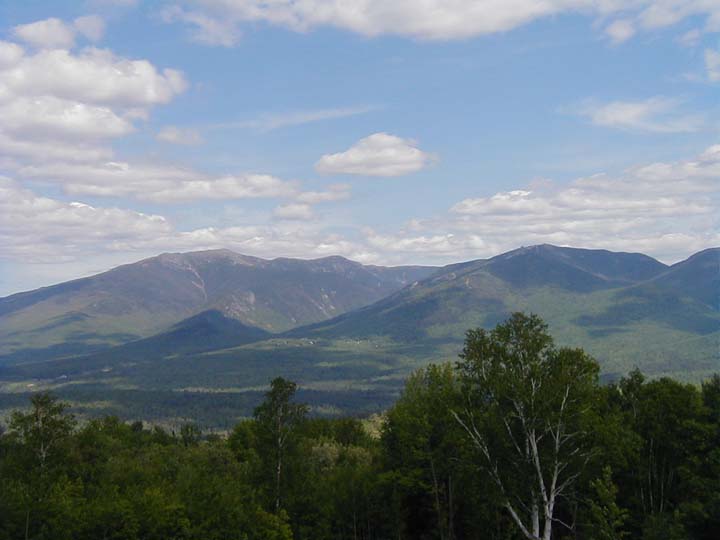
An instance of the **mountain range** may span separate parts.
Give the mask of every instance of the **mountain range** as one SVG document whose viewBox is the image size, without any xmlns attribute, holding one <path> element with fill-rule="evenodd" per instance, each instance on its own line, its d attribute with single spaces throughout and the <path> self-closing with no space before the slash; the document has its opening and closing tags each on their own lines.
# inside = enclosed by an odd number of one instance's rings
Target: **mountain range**
<svg viewBox="0 0 720 540">
<path fill-rule="evenodd" d="M 492 327 L 515 311 L 535 312 L 544 318 L 560 345 L 583 347 L 600 361 L 605 379 L 612 379 L 637 366 L 651 376 L 669 375 L 694 382 L 720 370 L 720 248 L 708 249 L 670 267 L 646 255 L 543 245 L 521 248 L 492 258 L 434 268 L 417 266 L 393 267 L 367 266 L 338 257 L 313 260 L 279 259 L 268 261 L 223 250 L 158 256 L 95 276 L 0 299 L 0 408 L 9 407 L 37 388 L 50 388 L 71 400 L 82 414 L 112 413 L 172 422 L 190 419 L 212 426 L 229 425 L 249 410 L 272 376 L 282 375 L 300 382 L 303 396 L 319 413 L 349 412 L 364 413 L 383 409 L 395 398 L 406 374 L 422 364 L 456 359 L 468 327 Z"/>
<path fill-rule="evenodd" d="M 294 327 L 321 321 L 374 302 L 435 271 L 429 267 L 394 267 L 366 266 L 340 257 L 306 260 L 281 258 L 269 260 L 241 255 L 228 250 L 215 250 L 202 252 L 164 254 L 93 276 L 0 299 L 0 355 L 13 355 L 33 360 L 60 357 L 93 351 L 143 338 L 163 331 L 185 319 L 212 309 L 248 326 L 272 332 L 281 332 Z"/>
</svg>

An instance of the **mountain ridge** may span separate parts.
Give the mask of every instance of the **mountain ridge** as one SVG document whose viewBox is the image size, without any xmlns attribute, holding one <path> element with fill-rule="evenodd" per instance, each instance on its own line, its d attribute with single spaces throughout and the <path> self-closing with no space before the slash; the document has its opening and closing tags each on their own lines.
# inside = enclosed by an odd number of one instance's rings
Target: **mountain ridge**
<svg viewBox="0 0 720 540">
<path fill-rule="evenodd" d="M 604 380 L 611 380 L 637 367 L 651 377 L 670 376 L 695 383 L 720 369 L 720 312 L 716 299 L 720 298 L 720 250 L 712 248 L 669 266 L 644 255 L 543 245 L 520 249 L 493 257 L 433 268 L 406 285 L 409 269 L 371 268 L 339 258 L 310 262 L 304 277 L 342 279 L 376 284 L 380 272 L 395 288 L 375 302 L 349 310 L 337 316 L 272 333 L 238 320 L 226 309 L 206 309 L 175 322 L 152 335 L 110 348 L 78 354 L 66 349 L 52 358 L 43 360 L 41 351 L 29 351 L 25 357 L 0 356 L 0 408 L 32 390 L 49 388 L 77 404 L 81 413 L 92 416 L 101 402 L 104 411 L 127 416 L 155 418 L 200 417 L 212 424 L 219 402 L 226 410 L 236 407 L 239 414 L 249 414 L 248 400 L 278 374 L 295 380 L 312 393 L 320 410 L 359 414 L 381 411 L 395 399 L 404 379 L 414 369 L 430 362 L 454 361 L 460 351 L 467 328 L 492 328 L 516 310 L 538 314 L 546 321 L 559 346 L 581 347 L 600 361 Z M 274 270 L 263 270 L 275 289 L 286 291 L 278 280 L 303 262 L 279 258 Z M 200 272 L 212 297 L 217 277 L 226 276 L 227 255 L 216 253 L 196 257 L 226 260 L 212 271 Z M 308 283 L 296 279 L 291 298 L 301 304 L 308 303 Z M 63 316 L 82 324 L 88 315 L 69 311 Z M 165 258 L 172 267 L 184 264 L 182 257 L 171 255 Z M 248 259 L 238 259 L 244 268 Z"/>
<path fill-rule="evenodd" d="M 36 349 L 62 347 L 69 352 L 84 352 L 148 337 L 202 311 L 216 310 L 247 325 L 277 332 L 307 323 L 319 321 L 373 302 L 411 282 L 434 272 L 436 268 L 418 266 L 396 267 L 366 266 L 337 256 L 306 260 L 285 258 L 265 259 L 244 255 L 228 250 L 209 250 L 189 253 L 165 253 L 115 268 L 97 275 L 0 298 L 0 355 L 14 353 L 29 343 L 37 344 Z"/>
</svg>

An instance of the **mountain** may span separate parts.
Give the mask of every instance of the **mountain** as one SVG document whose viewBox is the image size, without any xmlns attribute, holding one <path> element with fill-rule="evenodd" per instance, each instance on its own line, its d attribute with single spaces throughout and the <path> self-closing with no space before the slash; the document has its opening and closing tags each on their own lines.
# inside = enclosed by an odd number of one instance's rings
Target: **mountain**
<svg viewBox="0 0 720 540">
<path fill-rule="evenodd" d="M 320 324 L 299 329 L 291 334 L 306 333 L 313 335 L 346 336 L 387 335 L 400 340 L 423 339 L 431 334 L 437 338 L 443 334 L 455 340 L 457 333 L 447 325 L 459 324 L 462 332 L 469 326 L 491 327 L 514 311 L 534 308 L 541 315 L 552 318 L 556 307 L 574 298 L 593 299 L 592 293 L 613 290 L 635 285 L 660 275 L 668 270 L 667 266 L 645 255 L 541 245 L 518 249 L 486 260 L 481 260 L 445 267 L 429 277 L 370 306 Z M 587 309 L 593 307 L 584 300 L 571 309 Z"/>
<path fill-rule="evenodd" d="M 346 339 L 377 340 L 392 343 L 394 347 L 424 344 L 424 350 L 439 356 L 442 350 L 458 349 L 466 329 L 472 327 L 491 328 L 514 311 L 534 312 L 544 318 L 560 344 L 585 348 L 600 360 L 607 374 L 620 373 L 637 366 L 652 374 L 700 372 L 720 368 L 717 353 L 720 324 L 717 250 L 707 250 L 671 267 L 643 255 L 542 245 L 519 249 L 490 259 L 451 266 L 372 305 L 321 323 L 290 331 L 288 335 L 335 341 Z"/>
<path fill-rule="evenodd" d="M 637 366 L 651 376 L 667 375 L 696 382 L 720 370 L 720 330 L 718 249 L 706 250 L 670 267 L 644 255 L 541 245 L 518 249 L 492 258 L 449 265 L 434 271 L 366 267 L 341 259 L 302 261 L 279 259 L 273 270 L 265 267 L 261 275 L 275 277 L 264 287 L 248 278 L 254 271 L 243 274 L 256 296 L 277 310 L 316 309 L 311 300 L 352 280 L 354 291 L 373 290 L 377 283 L 393 282 L 382 299 L 354 309 L 333 299 L 346 312 L 328 319 L 329 309 L 312 311 L 319 320 L 303 326 L 276 325 L 282 332 L 269 334 L 251 318 L 240 319 L 228 299 L 236 296 L 215 291 L 238 289 L 236 283 L 218 277 L 230 275 L 231 262 L 213 266 L 215 276 L 199 262 L 193 264 L 217 308 L 204 309 L 148 338 L 89 354 L 38 362 L 0 361 L 0 412 L 32 389 L 50 389 L 73 401 L 81 414 L 110 413 L 174 423 L 185 417 L 213 426 L 231 425 L 238 417 L 249 413 L 271 378 L 280 375 L 299 382 L 305 399 L 318 413 L 366 413 L 385 409 L 397 396 L 405 378 L 413 370 L 430 362 L 454 361 L 462 346 L 465 331 L 473 327 L 491 328 L 517 310 L 541 315 L 560 345 L 584 348 L 599 360 L 604 378 L 613 379 Z M 292 286 L 279 276 L 293 276 Z"/>
<path fill-rule="evenodd" d="M 720 310 L 720 248 L 710 248 L 695 254 L 686 260 L 675 264 L 666 271 L 658 276 L 654 281 L 658 286 L 672 288 L 707 305 L 716 310 Z"/>
<path fill-rule="evenodd" d="M 246 325 L 216 310 L 208 310 L 193 316 L 174 325 L 167 331 L 153 336 L 101 351 L 89 356 L 90 359 L 97 358 L 103 362 L 111 362 L 115 359 L 122 360 L 135 358 L 175 356 L 238 346 L 270 338 L 272 334 L 259 328 Z"/>
<path fill-rule="evenodd" d="M 665 264 L 645 255 L 636 253 L 616 253 L 605 250 L 578 249 L 548 245 L 539 245 L 515 250 L 490 259 L 483 265 L 485 270 L 515 287 L 525 288 L 541 286 L 554 286 L 564 289 L 582 292 L 587 292 L 640 282 L 658 275 L 668 268 Z"/>
<path fill-rule="evenodd" d="M 415 266 L 390 268 L 364 265 L 339 257 L 305 260 L 282 258 L 270 260 L 246 256 L 226 250 L 166 254 L 119 267 L 98 275 L 11 296 L 0 299 L 0 355 L 12 355 L 14 359 L 32 359 L 58 357 L 87 352 L 140 339 L 164 331 L 174 324 L 199 313 L 212 310 L 238 322 L 270 332 L 278 332 L 302 325 L 321 321 L 372 303 L 405 286 L 434 272 L 435 268 Z"/>
</svg>

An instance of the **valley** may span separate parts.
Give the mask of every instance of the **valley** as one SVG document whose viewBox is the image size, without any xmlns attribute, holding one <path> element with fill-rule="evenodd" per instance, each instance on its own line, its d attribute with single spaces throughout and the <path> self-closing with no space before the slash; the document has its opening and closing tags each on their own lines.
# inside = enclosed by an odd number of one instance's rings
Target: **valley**
<svg viewBox="0 0 720 540">
<path fill-rule="evenodd" d="M 280 374 L 300 383 L 299 395 L 320 415 L 369 414 L 383 410 L 395 400 L 407 375 L 422 365 L 456 360 L 467 328 L 491 328 L 516 311 L 536 313 L 545 319 L 560 345 L 584 348 L 601 362 L 603 380 L 614 380 L 636 367 L 652 377 L 667 376 L 695 383 L 719 370 L 720 316 L 718 305 L 720 249 L 708 249 L 670 267 L 644 255 L 545 246 L 522 248 L 493 258 L 434 268 L 425 267 L 371 268 L 341 258 L 301 261 L 277 259 L 271 264 L 227 252 L 165 255 L 89 279 L 90 284 L 65 284 L 20 295 L 0 300 L 4 331 L 21 321 L 33 321 L 64 305 L 63 324 L 49 328 L 47 322 L 26 328 L 14 341 L 4 334 L 0 362 L 0 407 L 7 410 L 25 401 L 30 392 L 45 388 L 70 401 L 82 415 L 117 414 L 124 418 L 141 417 L 172 424 L 192 419 L 205 426 L 228 427 L 253 408 L 268 380 Z M 104 325 L 111 313 L 117 326 L 130 312 L 137 323 L 159 312 L 154 324 L 125 337 L 112 336 Z M 99 329 L 75 350 L 64 350 L 60 340 L 43 349 L 34 345 L 77 333 L 80 326 Z M 251 308 L 236 301 L 243 296 L 257 299 Z M 206 292 L 198 296 L 198 274 L 206 284 Z M 121 289 L 127 282 L 114 275 L 132 281 L 135 292 Z M 194 310 L 198 313 L 177 321 L 172 320 Z M 96 347 L 91 353 L 81 347 Z"/>
</svg>

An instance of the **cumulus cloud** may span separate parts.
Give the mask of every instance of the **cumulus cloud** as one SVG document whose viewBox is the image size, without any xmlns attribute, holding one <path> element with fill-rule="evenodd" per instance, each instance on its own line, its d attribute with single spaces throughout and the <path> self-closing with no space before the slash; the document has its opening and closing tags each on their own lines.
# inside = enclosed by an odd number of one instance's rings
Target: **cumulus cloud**
<svg viewBox="0 0 720 540">
<path fill-rule="evenodd" d="M 654 97 L 641 101 L 615 101 L 607 103 L 600 103 L 589 101 L 571 110 L 589 119 L 594 125 L 631 131 L 654 133 L 684 133 L 698 131 L 704 127 L 704 119 L 698 115 L 681 114 L 677 110 L 681 104 L 679 100 L 662 97 Z"/>
<path fill-rule="evenodd" d="M 13 33 L 16 37 L 33 46 L 43 48 L 62 48 L 66 49 L 70 48 L 74 45 L 75 37 L 75 33 L 71 26 L 56 18 L 49 18 L 41 21 L 15 26 L 13 29 Z"/>
<path fill-rule="evenodd" d="M 346 151 L 338 153 L 323 155 L 315 166 L 317 171 L 324 174 L 345 174 L 369 176 L 382 176 L 389 177 L 405 175 L 421 170 L 433 161 L 433 156 L 417 148 L 414 141 L 385 133 L 374 133 L 362 139 Z"/>
<path fill-rule="evenodd" d="M 138 118 L 145 118 L 151 108 L 168 102 L 185 89 L 186 83 L 182 73 L 171 69 L 160 70 L 146 60 L 128 60 L 105 50 L 88 48 L 77 53 L 62 49 L 27 51 L 17 44 L 0 41 L 0 148 L 0 159 L 5 167 L 22 179 L 58 184 L 67 194 L 133 198 L 162 203 L 181 203 L 200 199 L 209 200 L 260 198 L 296 198 L 295 205 L 309 205 L 348 197 L 348 188 L 334 186 L 323 192 L 301 192 L 295 184 L 266 174 L 247 173 L 212 175 L 172 165 L 125 161 L 115 158 L 106 141 L 133 132 Z M 176 144 L 197 144 L 203 141 L 197 131 L 167 125 L 156 135 L 159 140 Z M 75 25 L 88 35 L 101 32 L 101 19 L 86 17 L 75 21 Z M 314 120 L 306 116 L 302 118 L 276 119 L 274 124 Z M 333 110 L 334 115 L 358 113 L 357 111 Z M 279 211 L 289 217 L 289 208 Z"/>
<path fill-rule="evenodd" d="M 66 50 L 42 50 L 30 55 L 24 54 L 18 56 L 18 48 L 3 43 L 0 47 L 10 52 L 0 53 L 0 60 L 7 55 L 12 62 L 0 62 L 0 99 L 15 96 L 29 97 L 50 95 L 62 99 L 98 105 L 128 107 L 145 107 L 167 103 L 186 89 L 187 84 L 182 73 L 172 69 L 159 70 L 147 60 L 131 60 L 117 56 L 107 49 L 87 48 L 76 54 Z"/>
<path fill-rule="evenodd" d="M 174 126 L 166 126 L 158 132 L 156 138 L 161 141 L 173 144 L 184 145 L 197 145 L 202 143 L 203 141 L 202 137 L 199 132 L 193 129 L 181 128 Z"/>
<path fill-rule="evenodd" d="M 120 118 L 111 108 L 70 101 L 49 96 L 32 98 L 18 97 L 8 102 L 0 102 L 0 115 L 3 119 L 2 130 L 9 134 L 31 137 L 35 140 L 40 139 L 71 137 L 85 139 L 91 139 L 122 136 L 133 131 L 133 125 L 125 118 Z"/>
<path fill-rule="evenodd" d="M 650 30 L 670 26 L 690 17 L 698 16 L 707 18 L 706 26 L 712 28 L 720 17 L 720 7 L 716 2 L 700 0 L 681 2 L 673 0 L 638 0 L 631 2 L 616 0 L 458 0 L 451 2 L 444 0 L 426 0 L 422 2 L 411 0 L 306 0 L 278 0 L 271 2 L 263 0 L 223 1 L 211 0 L 195 0 L 184 3 L 192 5 L 190 12 L 176 5 L 170 9 L 179 14 L 167 19 L 186 23 L 193 28 L 193 38 L 198 41 L 229 46 L 236 44 L 243 24 L 262 22 L 301 32 L 324 26 L 339 28 L 367 36 L 393 34 L 428 40 L 452 40 L 509 31 L 534 21 L 556 15 L 578 13 L 605 20 L 619 17 L 618 22 L 611 22 L 607 28 L 608 36 L 617 41 L 628 39 L 636 28 Z M 218 25 L 223 29 L 221 41 L 214 32 Z"/>
<path fill-rule="evenodd" d="M 76 18 L 71 25 L 57 18 L 50 18 L 26 24 L 15 26 L 12 31 L 15 37 L 36 48 L 55 49 L 69 49 L 73 47 L 78 34 L 93 42 L 101 40 L 105 31 L 105 21 L 97 15 L 89 15 Z"/>
<path fill-rule="evenodd" d="M 491 196 L 465 199 L 453 206 L 447 225 L 457 234 L 462 231 L 470 235 L 480 235 L 493 252 L 501 251 L 519 245 L 529 245 L 547 242 L 559 244 L 645 252 L 672 261 L 699 249 L 720 243 L 720 196 L 717 190 L 717 180 L 720 174 L 720 146 L 712 146 L 695 159 L 670 163 L 656 163 L 632 168 L 617 177 L 601 174 L 579 179 L 565 186 L 549 186 L 498 193 Z"/>
<path fill-rule="evenodd" d="M 63 141 L 50 139 L 18 138 L 5 133 L 0 130 L 0 159 L 7 159 L 13 164 L 17 159 L 21 160 L 13 168 L 20 168 L 23 162 L 39 163 L 56 161 L 60 160 L 66 162 L 94 162 L 100 160 L 108 160 L 114 155 L 110 148 L 90 142 L 67 140 Z"/>
<path fill-rule="evenodd" d="M 274 197 L 292 197 L 297 191 L 295 184 L 269 175 L 259 174 L 230 175 L 214 177 L 189 169 L 174 166 L 111 161 L 93 163 L 72 163 L 60 162 L 30 165 L 18 169 L 18 174 L 24 178 L 60 183 L 67 193 L 101 196 L 129 196 L 144 200 L 166 203 L 186 202 L 201 199 L 236 199 Z"/>
<path fill-rule="evenodd" d="M 43 48 L 29 51 L 15 43 L 0 40 L 0 118 L 0 158 L 7 165 L 11 159 L 17 166 L 58 161 L 67 162 L 93 162 L 112 159 L 113 152 L 105 140 L 124 136 L 134 131 L 137 120 L 145 118 L 152 107 L 168 102 L 185 89 L 186 83 L 181 72 L 170 69 L 160 70 L 146 60 L 130 60 L 101 49 L 87 48 L 77 53 L 64 49 Z M 76 18 L 73 26 L 51 19 L 16 28 L 15 35 L 24 37 L 28 41 L 43 34 L 46 46 L 61 44 L 47 36 L 59 35 L 62 27 L 95 40 L 101 36 L 104 26 L 102 19 L 94 16 Z"/>
<path fill-rule="evenodd" d="M 22 58 L 24 54 L 23 48 L 17 44 L 5 41 L 0 41 L 0 69 L 8 68 L 17 64 Z M 0 94 L 1 97 L 4 94 Z"/>
<path fill-rule="evenodd" d="M 329 186 L 326 191 L 309 191 L 299 193 L 295 198 L 297 202 L 307 204 L 314 204 L 343 200 L 350 197 L 350 184 L 334 184 Z"/>
<path fill-rule="evenodd" d="M 204 227 L 181 231 L 164 217 L 115 208 L 104 208 L 39 196 L 4 177 L 0 182 L 0 257 L 23 262 L 89 259 L 110 253 L 132 260 L 137 255 L 224 247 L 260 257 L 292 256 L 307 257 L 342 255 L 367 263 L 447 263 L 491 256 L 520 246 L 544 243 L 647 253 L 671 263 L 701 249 L 720 244 L 720 194 L 716 188 L 720 172 L 720 144 L 710 147 L 694 159 L 646 164 L 631 168 L 618 175 L 598 174 L 561 185 L 546 182 L 528 187 L 460 201 L 445 215 L 416 219 L 400 230 L 381 231 L 369 229 L 343 235 L 328 231 L 328 224 L 311 217 L 311 205 L 293 200 L 275 209 L 265 224 Z"/>
<path fill-rule="evenodd" d="M 276 218 L 286 220 L 291 220 L 306 221 L 314 219 L 315 215 L 310 204 L 294 203 L 277 206 L 273 214 Z"/>
<path fill-rule="evenodd" d="M 71 259 L 78 255 L 121 245 L 136 239 L 169 234 L 171 227 L 164 217 L 115 208 L 98 208 L 78 202 L 66 202 L 37 195 L 9 178 L 0 177 L 0 243 L 3 247 L 0 257 L 18 259 L 28 262 L 49 260 L 56 257 Z"/>
<path fill-rule="evenodd" d="M 183 251 L 226 247 L 240 252 L 263 257 L 289 256 L 318 257 L 341 254 L 362 261 L 368 260 L 370 256 L 362 245 L 335 234 L 329 233 L 310 223 L 285 220 L 263 225 L 200 228 L 189 230 L 180 230 L 164 217 L 117 208 L 103 208 L 76 202 L 67 202 L 38 195 L 8 178 L 0 177 L 0 251 L 0 259 L 30 263 L 69 263 L 80 260 L 95 261 L 108 254 L 126 255 L 126 263 L 137 258 L 137 254 L 154 254 L 164 251 Z"/>
<path fill-rule="evenodd" d="M 421 235 L 405 234 L 383 235 L 369 229 L 366 233 L 367 241 L 370 246 L 384 253 L 391 252 L 409 254 L 433 260 L 440 260 L 458 262 L 463 254 L 487 251 L 489 247 L 480 235 L 447 233 L 443 234 L 429 234 Z"/>
<path fill-rule="evenodd" d="M 355 242 L 336 234 L 329 233 L 314 225 L 303 221 L 282 220 L 269 225 L 238 226 L 221 228 L 212 227 L 178 232 L 172 235 L 134 244 L 133 249 L 152 249 L 155 253 L 168 250 L 178 250 L 182 251 L 225 247 L 242 253 L 261 257 L 272 258 L 280 256 L 309 258 L 336 255 L 342 255 L 361 262 L 368 262 L 373 260 L 374 255 L 368 252 L 363 244 Z"/>
</svg>

